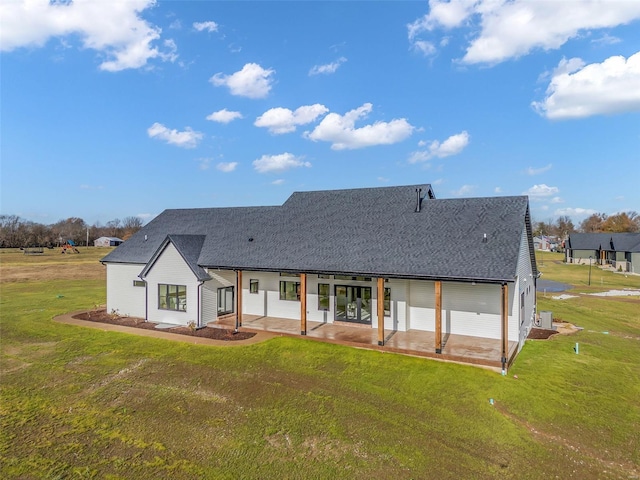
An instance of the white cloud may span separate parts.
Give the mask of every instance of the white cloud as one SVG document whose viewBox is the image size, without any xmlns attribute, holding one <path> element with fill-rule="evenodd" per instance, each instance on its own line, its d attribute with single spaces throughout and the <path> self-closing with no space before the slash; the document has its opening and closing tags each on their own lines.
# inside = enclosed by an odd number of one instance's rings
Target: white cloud
<svg viewBox="0 0 640 480">
<path fill-rule="evenodd" d="M 112 72 L 143 67 L 151 59 L 156 58 L 167 61 L 174 61 L 177 56 L 175 52 L 175 43 L 169 44 L 170 52 L 162 52 L 153 43 L 160 39 L 161 29 L 149 23 L 139 16 L 143 11 L 155 5 L 155 0 L 138 0 L 107 2 L 88 0 L 75 0 L 71 2 L 56 2 L 25 0 L 0 2 L 0 16 L 2 23 L 0 30 L 0 43 L 2 51 L 10 51 L 22 47 L 42 47 L 52 38 L 58 38 L 65 42 L 66 38 L 75 35 L 79 37 L 83 48 L 95 50 L 107 58 L 100 64 L 100 69 Z"/>
<path fill-rule="evenodd" d="M 423 34 L 432 34 L 437 29 L 449 30 L 460 27 L 470 27 L 472 31 L 480 31 L 471 41 L 461 62 L 469 64 L 484 63 L 493 64 L 525 55 L 536 49 L 550 50 L 559 48 L 569 40 L 578 36 L 587 31 L 609 28 L 630 23 L 640 17 L 640 1 L 598 1 L 594 0 L 553 2 L 547 1 L 515 0 L 510 1 L 496 0 L 429 0 L 430 12 L 407 26 L 409 41 L 413 44 L 420 40 L 419 36 Z"/>
<path fill-rule="evenodd" d="M 553 197 L 550 201 L 550 203 L 555 204 L 565 203 L 564 202 L 564 200 L 560 197 Z"/>
<path fill-rule="evenodd" d="M 545 172 L 550 170 L 552 168 L 552 164 L 551 164 L 546 165 L 546 166 L 538 168 L 528 167 L 526 170 L 526 174 L 531 176 L 538 175 Z"/>
<path fill-rule="evenodd" d="M 329 111 L 328 108 L 320 104 L 313 104 L 315 105 L 302 106 L 293 111 L 286 108 L 279 107 L 270 109 L 257 118 L 254 125 L 258 127 L 268 128 L 269 132 L 273 134 L 281 134 L 293 132 L 297 126 L 310 123 L 314 121 L 320 116 Z"/>
<path fill-rule="evenodd" d="M 285 180 L 283 179 L 278 179 L 271 182 L 272 185 L 281 185 L 285 183 Z"/>
<path fill-rule="evenodd" d="M 546 93 L 546 98 L 540 102 L 532 102 L 533 108 L 541 115 L 551 119 L 563 119 L 580 118 L 603 114 L 613 114 L 640 110 L 640 51 L 626 59 L 621 56 L 610 57 L 603 62 L 586 65 L 581 59 L 562 60 L 554 72 Z"/>
<path fill-rule="evenodd" d="M 195 148 L 199 142 L 203 137 L 203 133 L 192 130 L 190 127 L 186 127 L 184 131 L 178 131 L 175 129 L 170 129 L 160 123 L 157 122 L 147 129 L 148 136 L 151 138 L 156 138 L 164 141 L 172 145 L 185 148 Z"/>
<path fill-rule="evenodd" d="M 103 190 L 104 188 L 103 186 L 99 185 L 95 186 L 95 185 L 82 184 L 81 186 L 80 184 L 80 189 L 87 190 Z"/>
<path fill-rule="evenodd" d="M 207 170 L 210 168 L 210 164 L 213 159 L 211 158 L 198 158 L 197 160 L 199 164 L 199 169 L 205 171 L 203 170 Z"/>
<path fill-rule="evenodd" d="M 608 33 L 604 33 L 601 37 L 591 40 L 591 44 L 592 43 L 600 45 L 611 45 L 619 43 L 622 41 L 620 38 L 613 36 L 609 35 Z"/>
<path fill-rule="evenodd" d="M 311 167 L 311 163 L 303 161 L 303 157 L 297 157 L 290 153 L 286 152 L 278 155 L 264 155 L 258 159 L 256 159 L 253 163 L 255 170 L 261 173 L 284 171 L 292 168 L 303 167 Z"/>
<path fill-rule="evenodd" d="M 597 213 L 597 211 L 592 209 L 578 208 L 564 208 L 555 210 L 554 214 L 558 216 L 585 217 L 589 216 L 593 214 Z"/>
<path fill-rule="evenodd" d="M 412 48 L 425 56 L 429 56 L 436 53 L 436 48 L 432 42 L 421 40 L 417 40 L 412 43 Z"/>
<path fill-rule="evenodd" d="M 228 86 L 232 95 L 241 96 L 257 99 L 266 97 L 269 93 L 271 89 L 273 80 L 271 77 L 276 71 L 272 69 L 263 69 L 260 65 L 253 63 L 247 63 L 241 70 L 230 75 L 226 75 L 221 73 L 217 73 L 209 79 L 216 86 Z"/>
<path fill-rule="evenodd" d="M 331 74 L 335 73 L 340 66 L 348 60 L 344 57 L 340 57 L 339 59 L 334 62 L 328 64 L 322 65 L 316 65 L 311 68 L 309 72 L 309 76 L 317 75 L 322 74 Z"/>
<path fill-rule="evenodd" d="M 200 32 L 204 31 L 211 32 L 216 32 L 218 29 L 218 25 L 216 22 L 212 21 L 207 21 L 203 22 L 194 22 L 193 25 L 194 29 Z"/>
<path fill-rule="evenodd" d="M 148 220 L 153 218 L 157 215 L 156 214 L 146 213 L 140 213 L 135 216 L 143 220 Z"/>
<path fill-rule="evenodd" d="M 450 156 L 459 154 L 469 144 L 470 136 L 467 131 L 462 132 L 451 136 L 446 139 L 442 143 L 436 140 L 431 142 L 427 150 L 413 152 L 409 158 L 409 163 L 415 163 L 427 161 L 435 157 L 440 158 L 444 158 Z M 419 142 L 419 144 L 426 145 L 422 142 Z"/>
<path fill-rule="evenodd" d="M 525 192 L 523 192 L 524 195 L 528 195 L 533 200 L 543 200 L 556 195 L 560 190 L 556 187 L 551 187 L 544 184 L 535 184 Z"/>
<path fill-rule="evenodd" d="M 495 187 L 494 189 L 494 193 L 499 194 L 503 193 L 503 191 L 501 187 Z"/>
<path fill-rule="evenodd" d="M 378 122 L 355 129 L 355 122 L 372 111 L 372 104 L 366 103 L 360 107 L 348 112 L 343 116 L 335 113 L 329 113 L 312 132 L 305 132 L 304 137 L 314 141 L 320 140 L 330 142 L 332 150 L 355 149 L 378 145 L 386 145 L 401 142 L 412 134 L 414 127 L 408 123 L 405 118 L 395 119 L 389 122 Z"/>
<path fill-rule="evenodd" d="M 466 196 L 471 194 L 477 187 L 473 185 L 467 185 L 465 184 L 457 190 L 450 192 L 455 196 Z"/>
<path fill-rule="evenodd" d="M 216 169 L 223 172 L 227 173 L 231 172 L 235 170 L 238 164 L 238 162 L 221 162 L 216 165 Z"/>
<path fill-rule="evenodd" d="M 234 120 L 238 119 L 242 119 L 243 117 L 241 113 L 236 111 L 230 111 L 225 108 L 221 110 L 214 112 L 207 116 L 206 119 L 215 122 L 227 124 Z"/>
</svg>

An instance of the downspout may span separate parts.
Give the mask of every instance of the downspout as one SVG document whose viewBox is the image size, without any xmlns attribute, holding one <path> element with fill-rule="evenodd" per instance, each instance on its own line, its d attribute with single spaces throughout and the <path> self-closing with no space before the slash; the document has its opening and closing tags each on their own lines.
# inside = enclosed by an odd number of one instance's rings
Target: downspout
<svg viewBox="0 0 640 480">
<path fill-rule="evenodd" d="M 148 282 L 145 281 L 145 321 L 148 321 Z"/>
<path fill-rule="evenodd" d="M 198 327 L 202 327 L 201 320 L 202 322 L 202 311 L 201 298 L 202 298 L 201 294 L 201 290 L 204 283 L 204 281 L 200 281 L 197 288 L 197 325 Z"/>
</svg>

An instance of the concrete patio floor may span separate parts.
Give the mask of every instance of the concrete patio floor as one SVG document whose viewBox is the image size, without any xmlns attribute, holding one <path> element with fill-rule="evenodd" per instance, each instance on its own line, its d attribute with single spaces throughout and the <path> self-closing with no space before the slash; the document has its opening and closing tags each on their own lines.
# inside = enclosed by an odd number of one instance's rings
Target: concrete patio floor
<svg viewBox="0 0 640 480">
<path fill-rule="evenodd" d="M 385 330 L 385 345 L 378 346 L 378 330 L 367 325 L 347 324 L 342 322 L 327 323 L 308 321 L 306 338 L 325 342 L 383 351 L 430 358 L 441 360 L 487 367 L 501 372 L 501 340 L 451 334 L 443 336 L 442 354 L 435 353 L 435 332 L 412 330 L 405 332 Z M 243 314 L 241 331 L 266 331 L 291 336 L 300 336 L 300 321 L 289 319 Z M 216 328 L 235 328 L 235 315 L 230 315 L 207 325 Z M 517 351 L 517 342 L 509 342 L 508 365 L 513 359 Z"/>
</svg>

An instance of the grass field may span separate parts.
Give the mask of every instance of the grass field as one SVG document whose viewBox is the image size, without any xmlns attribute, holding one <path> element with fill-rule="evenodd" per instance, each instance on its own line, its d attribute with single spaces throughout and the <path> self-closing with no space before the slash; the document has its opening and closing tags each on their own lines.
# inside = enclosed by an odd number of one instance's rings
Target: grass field
<svg viewBox="0 0 640 480">
<path fill-rule="evenodd" d="M 529 341 L 506 377 L 478 368 L 283 337 L 250 346 L 206 347 L 54 323 L 54 315 L 105 303 L 104 267 L 97 260 L 110 250 L 88 248 L 78 255 L 60 255 L 56 249 L 38 257 L 27 257 L 15 251 L 0 253 L 0 372 L 0 477 L 13 479 L 116 478 L 326 479 L 495 478 L 627 479 L 640 477 L 640 299 L 580 296 L 564 301 L 539 294 L 539 308 L 585 329 L 572 336 L 556 335 L 545 341 Z M 640 286 L 640 278 L 592 269 L 592 287 L 587 286 L 587 267 L 562 264 L 560 254 L 547 254 L 540 264 L 544 277 L 573 284 L 577 293 Z"/>
</svg>

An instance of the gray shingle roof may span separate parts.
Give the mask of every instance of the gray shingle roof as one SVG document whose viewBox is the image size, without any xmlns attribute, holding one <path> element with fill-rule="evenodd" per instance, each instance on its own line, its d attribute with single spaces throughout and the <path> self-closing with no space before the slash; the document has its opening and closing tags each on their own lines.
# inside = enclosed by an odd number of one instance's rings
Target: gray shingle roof
<svg viewBox="0 0 640 480">
<path fill-rule="evenodd" d="M 640 252 L 640 233 L 615 233 L 606 232 L 602 233 L 574 233 L 569 236 L 569 248 L 576 250 L 598 250 L 628 252 Z"/>
<path fill-rule="evenodd" d="M 104 258 L 103 262 L 147 263 L 167 235 L 205 235 L 197 264 L 202 267 L 229 269 L 339 273 L 369 276 L 416 278 L 470 279 L 482 281 L 506 281 L 515 279 L 521 238 L 528 221 L 528 200 L 526 196 L 507 197 L 452 199 L 424 199 L 421 203 L 421 212 L 415 212 L 417 188 L 422 187 L 423 195 L 431 189 L 429 185 L 308 192 L 295 192 L 281 207 L 258 207 L 166 210 L 126 242 Z"/>
</svg>

